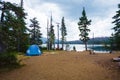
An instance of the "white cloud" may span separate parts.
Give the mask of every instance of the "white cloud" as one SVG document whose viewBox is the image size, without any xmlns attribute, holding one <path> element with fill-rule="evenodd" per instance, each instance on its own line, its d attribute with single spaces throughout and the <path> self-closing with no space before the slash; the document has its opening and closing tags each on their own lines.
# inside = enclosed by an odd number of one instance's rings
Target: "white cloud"
<svg viewBox="0 0 120 80">
<path fill-rule="evenodd" d="M 112 22 L 112 18 L 110 17 L 103 18 L 97 17 L 91 19 L 94 21 L 92 22 L 90 27 L 91 31 L 90 36 L 91 38 L 93 33 L 94 33 L 94 36 L 97 37 L 103 37 L 110 36 L 112 32 L 112 30 L 111 30 L 113 26 L 111 22 Z"/>
<path fill-rule="evenodd" d="M 109 0 L 109 2 L 105 0 L 94 0 L 93 5 L 94 3 L 94 7 L 95 5 L 97 9 L 99 6 L 101 10 L 97 12 L 93 12 L 91 16 L 90 15 L 90 19 L 92 19 L 92 22 L 90 28 L 91 30 L 90 35 L 91 38 L 94 32 L 95 37 L 100 37 L 111 36 L 111 35 L 113 32 L 112 28 L 114 27 L 114 24 L 112 24 L 113 19 L 112 18 L 116 13 L 115 14 L 116 10 L 118 10 L 117 6 L 118 4 L 118 0 Z"/>
<path fill-rule="evenodd" d="M 110 6 L 108 7 L 118 4 L 119 0 L 93 0 L 93 4 L 96 5 L 101 5 L 101 7 L 107 7 Z"/>
<path fill-rule="evenodd" d="M 79 40 L 79 34 L 80 34 L 77 23 L 79 22 L 77 20 L 75 21 L 68 19 L 66 19 L 66 23 L 67 33 L 67 41 L 75 40 Z"/>
<path fill-rule="evenodd" d="M 112 8 L 109 8 L 105 11 L 100 14 L 103 14 L 103 16 L 95 16 L 91 17 L 93 22 L 92 23 L 91 28 L 92 32 L 91 35 L 94 31 L 96 37 L 108 36 L 112 36 L 111 35 L 113 32 L 112 28 L 114 27 L 114 24 L 111 23 L 114 21 L 112 18 L 116 13 L 117 8 L 116 8 L 110 7 Z M 116 4 L 116 6 L 117 6 L 117 5 Z"/>
<path fill-rule="evenodd" d="M 59 22 L 60 23 L 62 12 L 59 7 L 55 4 L 51 3 L 45 3 L 41 5 L 35 5 L 34 8 L 29 8 L 29 6 L 25 6 L 25 9 L 28 14 L 28 18 L 27 16 L 28 21 L 30 21 L 28 20 L 34 17 L 36 17 L 39 22 L 41 27 L 41 31 L 43 35 L 43 37 L 46 37 L 47 33 L 47 19 L 51 20 L 50 19 L 51 14 L 52 12 L 53 19 L 53 23 L 55 27 L 54 26 L 55 30 L 55 33 L 57 33 L 56 30 L 57 32 L 56 23 Z M 27 22 L 29 23 L 31 22 L 29 22 Z"/>
<path fill-rule="evenodd" d="M 80 34 L 77 23 L 78 23 L 79 19 L 79 16 L 77 20 L 73 20 L 75 19 L 70 16 L 71 15 L 76 18 L 76 14 L 79 13 L 81 17 L 81 12 L 79 12 L 83 10 L 77 11 L 76 12 L 78 13 L 73 12 L 72 10 L 72 9 L 76 10 L 78 10 L 78 4 L 76 8 L 75 6 L 77 5 L 72 5 L 70 4 L 68 5 L 72 7 L 67 8 L 66 7 L 67 3 L 63 3 L 66 4 L 66 5 L 61 5 L 54 3 L 53 3 L 49 1 L 49 3 L 47 2 L 36 0 L 24 0 L 24 6 L 25 12 L 29 13 L 28 14 L 26 22 L 29 24 L 27 25 L 28 27 L 30 23 L 29 19 L 33 19 L 31 18 L 36 17 L 39 22 L 41 27 L 41 31 L 43 35 L 43 37 L 46 37 L 47 29 L 46 31 L 47 25 L 47 18 L 50 18 L 52 12 L 53 17 L 53 21 L 56 37 L 57 39 L 57 26 L 56 22 L 61 23 L 61 19 L 64 15 L 65 19 L 65 23 L 67 28 L 67 39 L 68 41 L 73 40 L 78 40 L 79 38 L 79 34 Z M 94 31 L 94 33 L 95 37 L 108 36 L 110 36 L 112 32 L 111 28 L 113 27 L 113 24 L 110 23 L 113 21 L 112 18 L 114 16 L 115 12 L 117 9 L 117 5 L 119 1 L 120 0 L 94 0 L 91 2 L 90 0 L 90 3 L 87 3 L 87 0 L 83 3 L 89 4 L 87 5 L 87 9 L 89 7 L 90 10 L 88 10 L 86 9 L 87 14 L 88 18 L 92 20 L 90 27 L 89 25 L 90 30 L 91 28 L 90 37 L 92 37 Z M 76 3 L 80 4 L 85 0 L 71 0 L 71 2 L 72 3 Z M 13 2 L 19 4 L 20 2 L 20 0 L 5 0 L 3 1 L 8 1 Z M 66 8 L 65 10 L 67 11 L 64 11 L 63 10 L 64 6 Z M 67 1 L 66 1 L 64 1 L 69 3 L 71 3 Z M 66 14 L 71 14 L 69 15 L 69 16 Z M 88 15 L 90 14 L 90 16 L 89 17 Z M 73 8 L 71 9 L 68 8 Z M 68 10 L 66 10 L 67 9 L 70 9 Z M 67 19 L 66 17 L 67 15 Z M 80 6 L 81 8 L 81 5 Z M 97 10 L 94 10 L 95 9 Z M 68 13 L 69 12 L 71 13 Z"/>
<path fill-rule="evenodd" d="M 3 1 L 12 2 L 13 3 L 20 4 L 20 1 L 22 0 L 0 0 Z"/>
</svg>

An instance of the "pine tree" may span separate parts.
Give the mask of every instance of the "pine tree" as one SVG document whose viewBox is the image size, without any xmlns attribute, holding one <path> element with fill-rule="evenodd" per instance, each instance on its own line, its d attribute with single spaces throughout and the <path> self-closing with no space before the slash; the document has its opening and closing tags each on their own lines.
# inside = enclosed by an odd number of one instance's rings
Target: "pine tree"
<svg viewBox="0 0 120 80">
<path fill-rule="evenodd" d="M 90 32 L 90 29 L 88 29 L 88 25 L 90 25 L 91 21 L 92 20 L 88 20 L 86 14 L 85 9 L 83 7 L 82 15 L 83 16 L 79 18 L 79 22 L 78 23 L 80 34 L 79 34 L 81 42 L 82 40 L 85 45 L 85 50 L 87 50 L 87 42 L 89 39 L 88 35 L 89 33 L 87 32 Z"/>
<path fill-rule="evenodd" d="M 32 28 L 31 33 L 31 44 L 35 44 L 40 45 L 42 44 L 41 35 L 42 35 L 40 31 L 40 27 L 38 21 L 37 22 L 36 18 L 32 18 L 34 19 L 30 19 L 30 20 L 32 24 L 29 26 Z"/>
<path fill-rule="evenodd" d="M 49 47 L 50 45 L 50 50 L 51 50 L 53 45 L 54 45 L 55 40 L 55 36 L 53 27 L 55 26 L 51 25 L 49 34 L 50 38 L 49 37 L 50 42 Z"/>
<path fill-rule="evenodd" d="M 1 32 L 2 42 L 7 46 L 7 50 L 16 50 L 21 51 L 23 52 L 25 48 L 25 47 L 27 44 L 28 34 L 27 36 L 26 29 L 27 29 L 25 25 L 25 21 L 24 21 L 26 14 L 25 14 L 23 9 L 19 6 L 17 4 L 13 4 L 9 2 L 1 2 L 1 4 L 3 8 L 2 7 L 1 22 Z"/>
<path fill-rule="evenodd" d="M 62 41 L 61 39 L 62 43 L 62 50 L 64 47 L 65 37 L 67 34 L 66 28 L 65 24 L 64 17 L 62 17 L 61 26 L 61 33 L 62 39 L 61 37 Z"/>
<path fill-rule="evenodd" d="M 49 36 L 48 41 L 48 45 L 49 51 L 50 49 L 51 51 L 53 44 L 55 49 L 55 47 L 54 43 L 55 45 L 55 36 L 54 31 L 54 27 L 52 23 L 52 16 L 51 14 L 50 24 L 50 28 L 48 34 L 48 38 Z"/>
<path fill-rule="evenodd" d="M 113 27 L 113 29 L 115 32 L 113 36 L 114 40 L 114 42 L 115 46 L 113 47 L 116 47 L 117 50 L 120 50 L 120 4 L 118 4 L 118 6 L 119 10 L 117 12 L 116 10 L 116 15 L 112 17 L 114 20 L 112 23 L 116 25 Z"/>
</svg>

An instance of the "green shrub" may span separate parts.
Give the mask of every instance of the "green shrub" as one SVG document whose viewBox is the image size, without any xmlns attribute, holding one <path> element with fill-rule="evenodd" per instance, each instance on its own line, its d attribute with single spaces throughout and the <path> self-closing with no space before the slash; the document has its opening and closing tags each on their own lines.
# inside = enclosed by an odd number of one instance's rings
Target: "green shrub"
<svg viewBox="0 0 120 80">
<path fill-rule="evenodd" d="M 42 47 L 39 49 L 43 50 L 47 50 L 47 47 Z"/>
<path fill-rule="evenodd" d="M 0 67 L 6 67 L 15 66 L 20 64 L 20 62 L 17 58 L 17 54 L 15 53 L 2 53 L 4 54 L 0 54 Z"/>
</svg>

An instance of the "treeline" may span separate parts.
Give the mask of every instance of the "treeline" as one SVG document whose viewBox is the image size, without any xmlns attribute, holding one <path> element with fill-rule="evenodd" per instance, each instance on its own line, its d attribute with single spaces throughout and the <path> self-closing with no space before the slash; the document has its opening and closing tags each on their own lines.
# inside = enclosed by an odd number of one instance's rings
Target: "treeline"
<svg viewBox="0 0 120 80">
<path fill-rule="evenodd" d="M 25 20 L 27 15 L 30 15 L 26 13 L 25 14 L 24 8 L 20 5 L 14 3 L 2 1 L 0 0 L 0 35 L 0 52 L 9 51 L 7 52 L 12 51 L 25 52 L 28 46 L 32 44 L 34 44 L 41 45 L 42 43 L 42 39 L 41 41 L 42 35 L 42 34 L 40 30 L 41 28 L 37 19 L 37 18 L 30 19 L 31 24 L 28 26 L 26 25 Z M 120 4 L 118 4 L 118 6 L 119 10 L 117 11 L 115 16 L 113 16 L 114 21 L 112 23 L 116 25 L 113 28 L 114 32 L 110 38 L 109 41 L 101 40 L 103 41 L 95 40 L 91 40 L 88 35 L 89 35 L 90 29 L 89 30 L 88 26 L 91 25 L 92 20 L 89 20 L 87 17 L 86 13 L 85 8 L 83 8 L 82 15 L 79 19 L 78 24 L 78 28 L 80 32 L 79 37 L 80 35 L 80 39 L 81 40 L 79 41 L 75 41 L 75 43 L 81 43 L 80 41 L 81 41 L 85 44 L 86 51 L 87 49 L 87 43 L 92 43 L 96 44 L 101 43 L 110 43 L 111 45 L 111 47 L 113 47 L 119 50 L 120 50 Z M 49 50 L 53 48 L 53 45 L 55 49 L 55 35 L 56 35 L 54 30 L 54 26 L 52 23 L 53 21 L 52 16 L 51 14 L 50 23 L 51 24 L 47 24 L 47 49 Z M 64 46 L 65 41 L 66 43 L 66 37 L 67 33 L 65 24 L 64 17 L 62 17 L 60 29 L 59 26 L 60 23 L 57 23 L 58 33 L 58 44 L 60 43 L 59 40 L 59 30 L 61 30 L 61 37 L 62 49 Z M 59 44 L 58 47 L 59 49 Z M 69 43 L 71 43 L 70 41 Z"/>
<path fill-rule="evenodd" d="M 95 38 L 90 38 L 88 42 L 86 43 L 89 44 L 110 44 L 110 37 L 97 37 Z M 85 44 L 83 42 L 79 40 L 74 40 L 76 41 L 70 41 L 64 42 L 67 44 Z"/>
<path fill-rule="evenodd" d="M 114 20 L 112 23 L 114 24 L 114 27 L 112 28 L 114 31 L 115 32 L 111 35 L 110 39 L 111 43 L 111 49 L 118 50 L 120 50 L 120 4 L 118 4 L 118 10 L 117 10 L 115 15 L 112 17 Z"/>
<path fill-rule="evenodd" d="M 0 14 L 1 12 L 0 19 L 0 52 L 7 52 L 5 51 L 9 52 L 12 51 L 25 52 L 27 48 L 30 44 L 42 44 L 41 39 L 40 40 L 42 33 L 41 35 L 40 28 L 38 21 L 37 22 L 36 18 L 30 19 L 31 23 L 31 25 L 27 27 L 25 21 L 27 14 L 24 10 L 23 7 L 17 4 L 8 2 L 0 1 Z M 30 29 L 28 28 L 31 27 Z"/>
<path fill-rule="evenodd" d="M 42 34 L 40 30 L 41 28 L 41 26 L 40 26 L 38 21 L 36 17 L 35 17 L 32 19 L 30 19 L 31 24 L 28 27 L 25 21 L 27 15 L 30 15 L 26 13 L 25 12 L 23 6 L 23 1 L 21 0 L 21 5 L 19 5 L 15 3 L 8 2 L 2 1 L 0 0 L 0 14 L 1 12 L 0 17 L 0 52 L 6 52 L 4 51 L 11 52 L 9 51 L 25 52 L 29 45 L 34 44 L 41 45 L 42 43 L 42 39 L 41 41 L 42 35 Z M 49 50 L 53 49 L 53 47 L 55 43 L 55 34 L 56 36 L 54 29 L 54 25 L 51 23 L 53 22 L 52 15 L 51 16 L 50 21 L 47 22 L 51 24 L 46 24 L 48 25 L 47 28 L 47 49 Z M 61 22 L 61 25 L 59 29 L 59 26 L 60 23 L 57 23 L 58 31 L 58 33 L 59 34 L 59 30 L 61 31 L 61 35 L 62 47 L 64 47 L 64 43 L 66 39 L 66 37 L 65 37 L 67 34 L 65 23 L 64 17 L 62 17 Z M 58 40 L 59 39 L 59 35 L 58 36 Z M 59 46 L 58 47 L 59 49 Z"/>
<path fill-rule="evenodd" d="M 16 4 L 13 4 L 9 2 L 0 1 L 1 12 L 0 29 L 0 43 L 2 43 L 5 47 L 4 46 L 5 50 L 4 48 L 5 51 L 9 51 L 13 50 L 22 51 L 24 50 L 26 46 L 25 46 L 28 42 L 28 34 L 26 33 L 27 29 L 25 21 L 24 21 L 26 14 L 24 11 L 24 9 L 20 6 Z"/>
<path fill-rule="evenodd" d="M 26 26 L 25 20 L 27 15 L 29 14 L 25 13 L 24 9 L 23 9 L 22 5 L 19 5 L 14 3 L 2 1 L 0 0 L 0 14 L 1 12 L 0 17 L 0 69 L 3 68 L 12 68 L 20 66 L 20 64 L 21 60 L 17 59 L 19 58 L 17 57 L 19 52 L 25 53 L 29 45 L 33 44 L 37 44 L 38 45 L 42 44 L 41 38 L 42 34 L 40 31 L 40 28 L 39 23 L 36 18 L 30 19 L 31 24 L 28 26 Z"/>
</svg>

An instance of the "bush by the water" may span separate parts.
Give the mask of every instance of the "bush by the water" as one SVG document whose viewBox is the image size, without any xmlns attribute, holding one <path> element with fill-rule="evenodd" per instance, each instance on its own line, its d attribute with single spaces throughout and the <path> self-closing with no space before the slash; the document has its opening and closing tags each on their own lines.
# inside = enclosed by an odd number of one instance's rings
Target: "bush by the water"
<svg viewBox="0 0 120 80">
<path fill-rule="evenodd" d="M 17 59 L 17 54 L 15 53 L 4 53 L 0 54 L 0 67 L 5 67 L 18 66 L 20 64 L 20 60 Z"/>
</svg>

